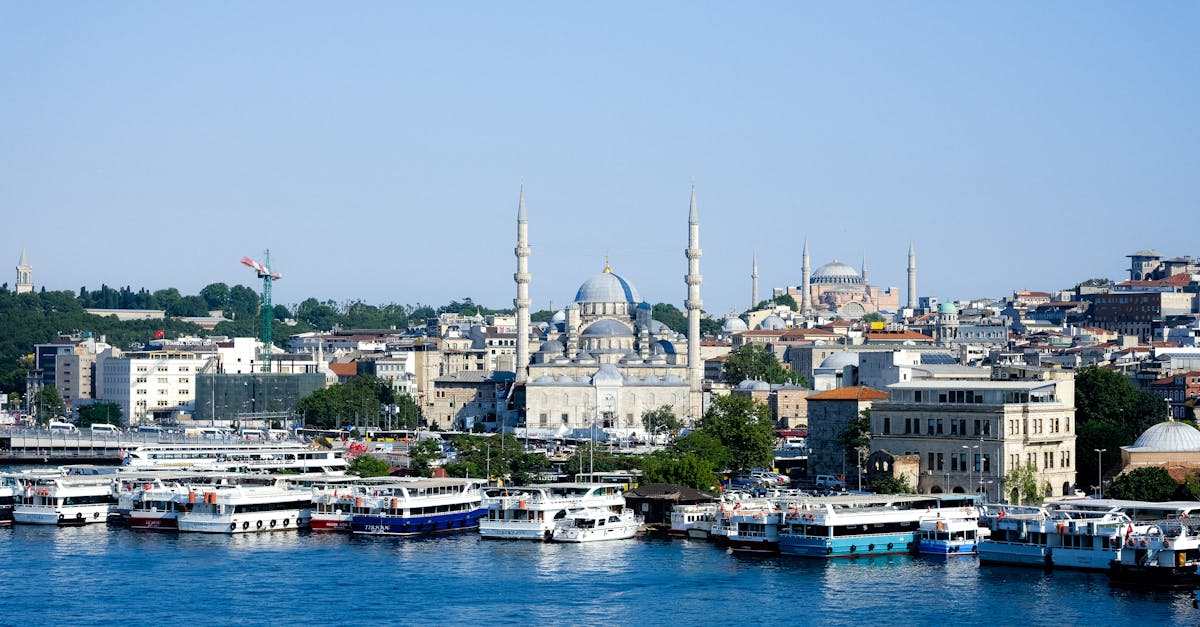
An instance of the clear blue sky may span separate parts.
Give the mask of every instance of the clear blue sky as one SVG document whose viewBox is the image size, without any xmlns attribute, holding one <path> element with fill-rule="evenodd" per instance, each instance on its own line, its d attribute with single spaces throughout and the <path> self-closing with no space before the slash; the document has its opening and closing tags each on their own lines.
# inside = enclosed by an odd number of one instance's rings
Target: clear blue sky
<svg viewBox="0 0 1200 627">
<path fill-rule="evenodd" d="M 279 304 L 307 298 L 436 304 L 466 297 L 495 308 L 512 306 L 517 189 L 524 178 L 530 219 L 534 308 L 568 303 L 581 283 L 603 268 L 604 256 L 651 301 L 683 305 L 688 187 L 696 181 L 701 217 L 703 300 L 714 315 L 749 306 L 751 257 L 758 253 L 761 298 L 774 286 L 799 283 L 801 242 L 807 237 L 815 267 L 836 257 L 857 267 L 865 256 L 873 283 L 904 288 L 908 242 L 918 249 L 920 294 L 951 298 L 1004 295 L 1017 288 L 1056 290 L 1092 276 L 1124 277 L 1125 255 L 1141 247 L 1194 256 L 1200 167 L 1200 3 L 1132 3 L 502 2 L 2 3 L 0 7 L 0 206 L 0 255 L 11 269 L 26 246 L 37 285 L 53 289 L 127 285 L 194 293 L 211 282 L 258 284 L 238 259 L 271 248 Z"/>
</svg>

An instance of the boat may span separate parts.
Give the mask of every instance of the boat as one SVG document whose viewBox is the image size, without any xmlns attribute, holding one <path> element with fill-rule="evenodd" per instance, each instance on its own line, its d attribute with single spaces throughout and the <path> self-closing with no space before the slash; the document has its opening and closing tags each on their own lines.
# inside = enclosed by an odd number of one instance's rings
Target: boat
<svg viewBox="0 0 1200 627">
<path fill-rule="evenodd" d="M 921 520 L 928 519 L 977 516 L 976 497 L 969 495 L 837 495 L 796 500 L 784 503 L 785 515 L 779 533 L 780 554 L 813 557 L 849 557 L 905 553 L 916 550 L 917 535 Z"/>
<path fill-rule="evenodd" d="M 1138 525 L 1129 525 L 1124 536 L 1124 547 L 1118 559 L 1111 560 L 1109 571 L 1110 579 L 1114 585 L 1141 588 L 1195 588 L 1200 586 L 1200 521 L 1188 518 L 1176 518 L 1149 522 Z"/>
<path fill-rule="evenodd" d="M 455 532 L 478 528 L 480 519 L 487 511 L 481 506 L 482 495 L 480 489 L 486 482 L 480 479 L 434 478 L 396 479 L 391 483 L 371 487 L 368 496 L 356 496 L 350 530 L 355 534 L 376 535 L 396 535 L 407 536 Z"/>
<path fill-rule="evenodd" d="M 745 553 L 774 554 L 779 553 L 779 526 L 783 519 L 783 515 L 777 503 L 770 499 L 760 498 L 736 502 L 726 513 L 728 529 L 724 540 L 732 552 Z"/>
<path fill-rule="evenodd" d="M 20 495 L 13 507 L 13 521 L 20 524 L 75 526 L 106 522 L 110 506 L 116 502 L 112 492 L 112 477 L 104 475 L 85 475 L 54 473 L 32 473 L 28 475 Z"/>
<path fill-rule="evenodd" d="M 317 484 L 311 484 L 313 509 L 310 521 L 310 530 L 317 531 L 350 532 L 356 500 L 365 495 L 370 495 L 369 487 L 396 481 L 391 477 L 377 477 L 375 478 L 344 478 L 340 480 L 333 479 Z"/>
<path fill-rule="evenodd" d="M 1045 566 L 1050 566 L 1050 548 L 1049 535 L 1055 531 L 1057 523 L 1046 508 L 1038 506 L 1001 505 L 985 507 L 981 520 L 989 528 L 989 537 L 979 542 L 978 552 L 981 563 L 994 563 Z"/>
<path fill-rule="evenodd" d="M 290 486 L 281 481 L 269 486 L 248 485 L 215 486 L 190 490 L 186 496 L 187 502 L 186 510 L 176 518 L 179 532 L 221 533 L 226 534 L 293 530 L 308 525 L 312 506 L 310 490 Z"/>
<path fill-rule="evenodd" d="M 945 517 L 940 515 L 931 518 L 927 517 L 920 520 L 917 533 L 917 549 L 919 554 L 936 555 L 972 556 L 978 553 L 978 541 L 981 532 L 988 533 L 987 527 L 979 527 L 978 519 L 976 515 L 953 516 Z"/>
<path fill-rule="evenodd" d="M 631 509 L 623 508 L 618 513 L 606 508 L 597 507 L 580 510 L 557 522 L 552 532 L 552 542 L 576 543 L 628 539 L 635 536 L 642 523 L 642 517 L 635 515 Z"/>
<path fill-rule="evenodd" d="M 718 503 L 701 503 L 697 504 L 678 504 L 672 507 L 668 536 L 674 538 L 709 539 L 717 511 Z"/>
<path fill-rule="evenodd" d="M 0 474 L 0 526 L 8 526 L 12 524 L 13 520 L 13 506 L 24 488 L 24 483 L 18 474 L 5 473 L 7 474 Z"/>
<path fill-rule="evenodd" d="M 626 504 L 622 488 L 617 484 L 598 483 L 559 482 L 528 486 L 487 488 L 483 490 L 482 506 L 486 511 L 485 516 L 478 521 L 481 538 L 547 541 L 551 539 L 556 522 L 578 511 L 589 508 L 604 508 L 619 512 Z"/>
<path fill-rule="evenodd" d="M 267 473 L 282 472 L 344 474 L 349 465 L 342 450 L 315 448 L 296 442 L 260 442 L 238 443 L 212 442 L 208 443 L 150 443 L 134 446 L 122 452 L 122 463 L 128 467 L 142 470 L 151 469 L 204 469 L 208 470 Z"/>
</svg>

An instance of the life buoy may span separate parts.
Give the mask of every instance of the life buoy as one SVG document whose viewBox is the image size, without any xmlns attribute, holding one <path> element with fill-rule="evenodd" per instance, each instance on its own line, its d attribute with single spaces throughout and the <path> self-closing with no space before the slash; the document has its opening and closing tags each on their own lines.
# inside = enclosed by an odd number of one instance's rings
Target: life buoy
<svg viewBox="0 0 1200 627">
<path fill-rule="evenodd" d="M 98 519 L 99 517 L 99 512 L 94 512 L 93 517 L 94 519 Z"/>
<path fill-rule="evenodd" d="M 262 520 L 258 520 L 256 523 L 256 527 L 257 529 L 261 529 L 263 526 L 263 522 Z"/>
<path fill-rule="evenodd" d="M 82 512 L 77 512 L 76 516 L 76 520 L 81 520 L 83 519 L 83 515 Z"/>
<path fill-rule="evenodd" d="M 64 514 L 60 514 L 62 513 L 58 514 L 58 519 L 60 522 L 64 520 L 65 518 Z"/>
<path fill-rule="evenodd" d="M 1128 547 L 1133 547 L 1136 545 L 1136 541 L 1134 539 L 1130 538 L 1127 543 Z"/>
<path fill-rule="evenodd" d="M 1141 541 L 1141 546 L 1143 547 L 1147 547 L 1148 545 L 1148 544 L 1147 540 L 1143 539 Z"/>
<path fill-rule="evenodd" d="M 247 530 L 249 527 L 249 522 L 244 520 L 242 528 L 243 530 Z"/>
<path fill-rule="evenodd" d="M 856 545 L 852 545 L 849 547 L 849 551 L 852 553 L 856 552 Z"/>
<path fill-rule="evenodd" d="M 231 523 L 231 524 L 230 530 L 232 531 L 236 530 L 237 527 L 236 523 Z"/>
<path fill-rule="evenodd" d="M 830 554 L 832 554 L 833 551 L 831 547 L 827 547 L 827 555 Z"/>
<path fill-rule="evenodd" d="M 282 522 L 282 523 L 284 527 L 288 527 L 289 525 L 290 519 L 286 519 L 286 517 Z"/>
<path fill-rule="evenodd" d="M 868 545 L 868 551 L 873 551 L 875 550 L 875 546 L 873 543 Z"/>
<path fill-rule="evenodd" d="M 893 543 L 889 542 L 887 545 L 887 548 L 889 551 L 893 549 Z"/>
<path fill-rule="evenodd" d="M 271 528 L 275 528 L 276 526 L 276 520 L 271 520 L 269 524 L 269 525 Z"/>
</svg>

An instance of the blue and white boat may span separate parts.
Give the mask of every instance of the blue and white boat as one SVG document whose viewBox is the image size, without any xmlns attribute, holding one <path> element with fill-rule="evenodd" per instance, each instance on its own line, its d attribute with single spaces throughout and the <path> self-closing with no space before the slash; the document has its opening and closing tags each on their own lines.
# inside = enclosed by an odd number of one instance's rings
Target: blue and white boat
<svg viewBox="0 0 1200 627">
<path fill-rule="evenodd" d="M 485 480 L 448 478 L 411 478 L 397 480 L 393 483 L 372 487 L 369 495 L 356 498 L 350 525 L 352 533 L 370 535 L 395 535 L 408 536 L 455 532 L 479 528 L 479 520 L 487 511 L 482 505 L 481 488 L 486 484 Z"/>
<path fill-rule="evenodd" d="M 941 497 L 934 495 L 847 495 L 804 499 L 786 503 L 784 523 L 779 530 L 779 550 L 781 554 L 814 557 L 847 557 L 904 553 L 915 550 L 920 521 L 927 518 L 949 517 L 952 512 L 966 518 L 975 510 L 974 497 L 967 495 Z"/>
<path fill-rule="evenodd" d="M 981 534 L 987 535 L 988 531 L 986 527 L 980 528 L 977 515 L 957 517 L 955 516 L 927 518 L 921 519 L 918 530 L 918 553 L 926 555 L 969 556 L 978 554 L 978 541 Z"/>
</svg>

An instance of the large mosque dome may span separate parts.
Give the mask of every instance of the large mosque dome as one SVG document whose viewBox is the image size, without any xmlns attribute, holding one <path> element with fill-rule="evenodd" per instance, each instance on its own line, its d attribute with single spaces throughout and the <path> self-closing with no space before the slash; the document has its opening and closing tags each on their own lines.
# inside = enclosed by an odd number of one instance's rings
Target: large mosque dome
<svg viewBox="0 0 1200 627">
<path fill-rule="evenodd" d="M 1200 431 L 1185 422 L 1167 421 L 1152 426 L 1144 432 L 1136 441 L 1131 448 L 1149 451 L 1168 452 L 1200 451 Z"/>
<path fill-rule="evenodd" d="M 607 267 L 604 272 L 588 279 L 579 289 L 575 298 L 575 303 L 641 303 L 641 298 L 636 288 L 625 279 Z"/>
<path fill-rule="evenodd" d="M 835 259 L 831 262 L 819 267 L 812 275 L 810 281 L 814 284 L 855 285 L 863 285 L 863 280 L 861 275 L 854 268 Z"/>
</svg>

